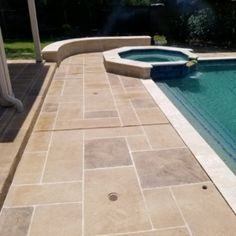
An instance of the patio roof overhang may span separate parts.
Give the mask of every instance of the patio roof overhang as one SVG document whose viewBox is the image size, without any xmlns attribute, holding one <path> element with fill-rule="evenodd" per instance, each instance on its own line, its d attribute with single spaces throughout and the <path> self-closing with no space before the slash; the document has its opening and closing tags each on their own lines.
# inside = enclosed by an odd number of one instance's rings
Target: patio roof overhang
<svg viewBox="0 0 236 236">
<path fill-rule="evenodd" d="M 23 111 L 23 106 L 21 101 L 15 98 L 12 88 L 7 63 L 2 36 L 1 27 L 0 28 L 0 105 L 5 106 L 16 106 L 18 112 L 19 111 Z M 28 1 L 28 5 L 30 18 L 31 27 L 33 38 L 34 43 L 35 55 L 36 62 L 42 62 L 41 47 L 40 39 L 39 34 L 37 18 L 35 3 L 35 0 L 26 0 Z"/>
</svg>

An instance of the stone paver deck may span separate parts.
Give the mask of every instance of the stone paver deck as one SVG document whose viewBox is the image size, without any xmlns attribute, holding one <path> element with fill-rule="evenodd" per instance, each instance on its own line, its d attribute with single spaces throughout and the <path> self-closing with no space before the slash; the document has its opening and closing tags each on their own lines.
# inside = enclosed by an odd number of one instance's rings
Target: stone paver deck
<svg viewBox="0 0 236 236">
<path fill-rule="evenodd" d="M 3 207 L 0 218 L 0 236 L 44 236 L 59 235 L 74 236 L 111 235 L 162 236 L 234 236 L 236 231 L 236 220 L 235 216 L 204 171 L 146 90 L 139 79 L 110 74 L 105 72 L 101 53 L 93 53 L 73 56 L 65 60 L 57 70 L 48 92 L 38 119 L 22 157 Z"/>
</svg>

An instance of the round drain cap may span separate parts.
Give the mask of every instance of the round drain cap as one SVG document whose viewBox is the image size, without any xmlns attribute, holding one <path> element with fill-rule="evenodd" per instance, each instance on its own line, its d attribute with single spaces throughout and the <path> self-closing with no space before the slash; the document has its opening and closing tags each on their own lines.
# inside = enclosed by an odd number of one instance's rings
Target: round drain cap
<svg viewBox="0 0 236 236">
<path fill-rule="evenodd" d="M 108 194 L 108 199 L 111 201 L 117 201 L 118 199 L 118 194 L 114 192 Z"/>
<path fill-rule="evenodd" d="M 202 188 L 203 190 L 207 190 L 208 189 L 207 185 L 203 185 Z"/>
</svg>

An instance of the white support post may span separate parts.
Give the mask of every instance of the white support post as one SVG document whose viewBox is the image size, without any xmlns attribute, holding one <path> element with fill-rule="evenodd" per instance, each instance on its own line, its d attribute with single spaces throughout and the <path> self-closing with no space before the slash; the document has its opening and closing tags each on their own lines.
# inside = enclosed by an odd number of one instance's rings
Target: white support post
<svg viewBox="0 0 236 236">
<path fill-rule="evenodd" d="M 37 63 L 38 62 L 42 62 L 41 47 L 39 32 L 38 25 L 36 9 L 35 4 L 35 0 L 27 0 L 28 2 L 28 6 L 29 10 L 30 20 L 32 32 L 34 42 L 34 46 L 36 58 Z"/>
</svg>

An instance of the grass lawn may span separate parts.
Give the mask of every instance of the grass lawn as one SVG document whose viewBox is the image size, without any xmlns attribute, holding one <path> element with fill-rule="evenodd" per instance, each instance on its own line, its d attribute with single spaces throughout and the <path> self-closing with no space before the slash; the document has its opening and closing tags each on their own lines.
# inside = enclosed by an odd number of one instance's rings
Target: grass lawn
<svg viewBox="0 0 236 236">
<path fill-rule="evenodd" d="M 6 52 L 7 58 L 10 59 L 34 59 L 34 45 L 32 41 L 9 40 L 5 40 L 4 44 Z M 51 43 L 53 43 L 49 41 L 43 41 L 42 40 L 41 45 L 42 48 Z"/>
</svg>

